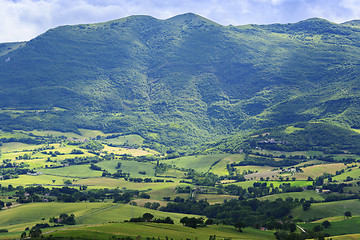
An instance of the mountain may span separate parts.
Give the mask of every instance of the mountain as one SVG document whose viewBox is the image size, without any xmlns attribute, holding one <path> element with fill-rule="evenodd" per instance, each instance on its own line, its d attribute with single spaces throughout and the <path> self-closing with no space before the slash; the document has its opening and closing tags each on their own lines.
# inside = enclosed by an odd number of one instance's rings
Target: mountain
<svg viewBox="0 0 360 240">
<path fill-rule="evenodd" d="M 132 16 L 104 23 L 57 27 L 25 43 L 0 45 L 0 108 L 0 125 L 3 130 L 20 129 L 50 129 L 76 132 L 78 127 L 99 129 L 106 131 L 139 134 L 149 142 L 176 146 L 213 140 L 241 131 L 314 120 L 321 121 L 349 128 L 360 128 L 359 92 L 360 88 L 360 30 L 356 21 L 342 24 L 335 24 L 323 19 L 310 19 L 292 24 L 251 25 L 239 26 L 223 26 L 195 14 L 190 13 L 162 20 L 147 16 Z"/>
</svg>

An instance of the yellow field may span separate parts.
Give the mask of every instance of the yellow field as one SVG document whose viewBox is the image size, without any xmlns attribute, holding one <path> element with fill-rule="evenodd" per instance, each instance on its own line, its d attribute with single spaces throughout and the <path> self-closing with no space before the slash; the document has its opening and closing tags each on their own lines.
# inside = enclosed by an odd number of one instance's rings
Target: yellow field
<svg viewBox="0 0 360 240">
<path fill-rule="evenodd" d="M 353 128 L 350 130 L 356 131 L 354 132 L 360 133 L 360 129 L 358 129 Z"/>
<path fill-rule="evenodd" d="M 336 240 L 359 240 L 360 238 L 360 234 L 347 234 L 349 235 L 333 236 L 330 238 L 324 238 L 327 240 L 331 240 L 329 239 Z"/>
<path fill-rule="evenodd" d="M 38 136 L 46 136 L 48 135 L 56 137 L 63 136 L 70 138 L 85 139 L 94 138 L 99 135 L 102 136 L 107 136 L 112 134 L 106 134 L 101 131 L 97 130 L 83 129 L 79 129 L 81 135 L 72 132 L 68 132 L 50 131 L 34 130 L 29 133 L 31 133 Z"/>
<path fill-rule="evenodd" d="M 258 171 L 255 173 L 245 175 L 245 178 L 248 179 L 260 179 L 260 177 L 267 178 L 265 177 L 270 177 L 270 179 L 275 179 L 275 178 L 279 171 L 270 171 L 275 168 L 267 166 L 266 166 L 236 166 L 237 171 L 239 174 L 243 174 L 244 171 L 248 171 L 250 170 L 254 172 Z"/>
<path fill-rule="evenodd" d="M 209 202 L 211 204 L 223 203 L 224 201 L 225 200 L 238 199 L 238 196 L 227 195 L 209 194 L 197 194 L 196 196 L 196 200 L 206 199 L 208 203 Z"/>
<path fill-rule="evenodd" d="M 150 203 L 156 202 L 160 204 L 160 208 L 162 206 L 166 206 L 168 202 L 166 201 L 157 200 L 151 199 L 134 199 L 136 200 L 132 200 L 132 202 L 136 202 L 137 206 L 142 207 L 144 207 L 144 204 L 148 202 L 152 202 Z"/>
<path fill-rule="evenodd" d="M 7 143 L 3 143 L 1 147 L 0 145 L 0 148 L 3 154 L 9 152 L 17 151 L 32 150 L 40 147 L 43 145 L 38 145 L 28 144 L 16 142 L 11 142 Z"/>
<path fill-rule="evenodd" d="M 228 163 L 229 164 L 235 162 L 241 161 L 244 159 L 244 155 L 240 154 L 235 154 L 224 158 L 211 169 L 210 172 L 214 172 L 213 173 L 221 176 L 223 175 L 227 175 L 229 174 L 227 168 L 226 168 Z"/>
<path fill-rule="evenodd" d="M 134 156 L 140 156 L 156 154 L 158 153 L 152 150 L 134 149 L 121 148 L 117 147 L 113 147 L 105 145 L 103 151 L 105 151 L 109 153 L 120 154 L 126 154 Z"/>
<path fill-rule="evenodd" d="M 346 166 L 342 163 L 335 163 L 333 164 L 324 164 L 311 166 L 309 167 L 303 168 L 303 173 L 296 173 L 295 175 L 296 179 L 301 180 L 306 180 L 308 177 L 309 176 L 313 178 L 319 177 L 325 173 L 335 174 L 335 172 L 346 168 Z"/>
<path fill-rule="evenodd" d="M 116 187 L 129 189 L 140 190 L 156 189 L 160 190 L 161 189 L 165 189 L 173 187 L 174 188 L 177 184 L 178 186 L 178 182 L 170 183 L 137 183 L 126 181 L 123 179 L 100 178 L 99 178 L 89 178 L 85 179 L 79 179 L 76 184 L 87 185 L 91 188 L 116 188 Z"/>
<path fill-rule="evenodd" d="M 14 187 L 19 186 L 28 186 L 34 184 L 50 185 L 49 186 L 49 187 L 58 185 L 62 185 L 64 184 L 64 180 L 73 180 L 73 178 L 60 177 L 47 175 L 43 174 L 44 175 L 31 176 L 33 175 L 20 175 L 19 178 L 10 179 L 6 180 L 2 180 L 0 183 L 4 186 L 6 186 L 10 184 L 14 186 Z M 54 184 L 52 180 L 56 180 Z"/>
</svg>

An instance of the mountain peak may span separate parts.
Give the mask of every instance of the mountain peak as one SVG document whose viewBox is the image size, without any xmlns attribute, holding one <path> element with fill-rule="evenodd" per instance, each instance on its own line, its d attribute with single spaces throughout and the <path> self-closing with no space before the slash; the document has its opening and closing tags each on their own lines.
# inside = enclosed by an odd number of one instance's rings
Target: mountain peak
<svg viewBox="0 0 360 240">
<path fill-rule="evenodd" d="M 349 21 L 346 22 L 340 24 L 342 25 L 349 26 L 355 26 L 359 27 L 360 25 L 360 20 L 353 20 Z"/>
<path fill-rule="evenodd" d="M 170 18 L 165 21 L 171 22 L 177 24 L 186 24 L 190 22 L 205 23 L 213 25 L 220 25 L 208 19 L 196 14 L 189 12 L 190 13 L 181 14 Z"/>
</svg>

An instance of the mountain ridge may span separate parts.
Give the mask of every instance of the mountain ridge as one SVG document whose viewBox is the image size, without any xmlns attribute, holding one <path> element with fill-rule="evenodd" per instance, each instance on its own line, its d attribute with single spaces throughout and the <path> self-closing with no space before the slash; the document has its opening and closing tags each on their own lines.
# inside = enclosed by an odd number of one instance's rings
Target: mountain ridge
<svg viewBox="0 0 360 240">
<path fill-rule="evenodd" d="M 355 27 L 332 23 L 322 19 L 311 19 L 292 24 L 222 26 L 195 14 L 189 13 L 162 20 L 147 16 L 132 16 L 103 23 L 63 26 L 50 30 L 31 40 L 21 47 L 0 56 L 0 81 L 3 87 L 0 91 L 0 108 L 23 108 L 42 109 L 46 111 L 37 115 L 25 112 L 17 115 L 1 112 L 2 129 L 33 128 L 77 131 L 78 127 L 95 128 L 110 132 L 138 133 L 150 142 L 172 145 L 192 144 L 215 139 L 240 131 L 249 131 L 256 128 L 276 126 L 301 121 L 320 120 L 349 127 L 360 126 L 359 111 L 359 67 L 357 63 L 360 56 L 360 30 Z M 67 111 L 51 111 L 55 106 Z"/>
</svg>

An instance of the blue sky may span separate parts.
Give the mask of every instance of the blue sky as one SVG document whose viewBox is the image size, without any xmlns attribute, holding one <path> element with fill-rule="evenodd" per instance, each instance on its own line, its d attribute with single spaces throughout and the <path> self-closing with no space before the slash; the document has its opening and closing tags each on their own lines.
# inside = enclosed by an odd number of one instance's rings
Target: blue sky
<svg viewBox="0 0 360 240">
<path fill-rule="evenodd" d="M 183 13 L 192 12 L 224 25 L 238 25 L 251 24 L 292 23 L 314 17 L 324 18 L 330 21 L 338 23 L 360 18 L 360 0 L 0 0 L 0 42 L 26 41 L 31 39 L 51 28 L 62 25 L 100 22 L 107 21 L 133 15 L 150 15 L 160 19 L 165 19 Z"/>
</svg>

